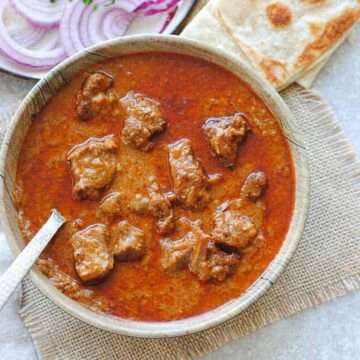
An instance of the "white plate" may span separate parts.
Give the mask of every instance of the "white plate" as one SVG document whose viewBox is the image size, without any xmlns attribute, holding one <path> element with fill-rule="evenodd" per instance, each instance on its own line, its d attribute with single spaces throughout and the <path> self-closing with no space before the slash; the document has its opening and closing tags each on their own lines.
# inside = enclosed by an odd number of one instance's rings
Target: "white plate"
<svg viewBox="0 0 360 360">
<path fill-rule="evenodd" d="M 11 60 L 0 54 L 0 69 L 16 75 L 34 79 L 39 79 L 45 76 L 49 70 L 39 70 L 19 64 Z M 163 15 L 161 14 L 153 16 L 149 16 L 145 18 L 137 18 L 130 26 L 127 32 L 128 35 L 139 34 L 154 33 L 154 28 L 158 23 L 159 17 Z M 163 34 L 170 34 L 174 32 L 185 18 L 196 0 L 182 0 L 179 5 L 171 21 L 163 32 Z"/>
</svg>

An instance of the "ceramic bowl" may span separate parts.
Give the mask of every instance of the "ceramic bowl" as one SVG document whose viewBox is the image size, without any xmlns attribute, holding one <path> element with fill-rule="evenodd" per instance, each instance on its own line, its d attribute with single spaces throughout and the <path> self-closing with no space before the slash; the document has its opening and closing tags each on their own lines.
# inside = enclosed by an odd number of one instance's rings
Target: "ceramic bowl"
<svg viewBox="0 0 360 360">
<path fill-rule="evenodd" d="M 166 337 L 179 336 L 204 330 L 215 326 L 231 318 L 245 310 L 265 293 L 283 271 L 296 251 L 305 225 L 309 204 L 309 175 L 305 152 L 301 134 L 294 124 L 292 114 L 278 93 L 252 69 L 236 58 L 196 42 L 176 36 L 142 35 L 108 41 L 85 50 L 71 57 L 56 67 L 37 83 L 21 104 L 9 127 L 3 146 L 0 162 L 1 181 L 0 186 L 0 215 L 7 240 L 14 254 L 19 254 L 25 245 L 18 227 L 16 212 L 12 200 L 17 159 L 26 132 L 34 116 L 40 111 L 47 101 L 52 96 L 70 79 L 79 71 L 92 64 L 127 54 L 153 52 L 166 52 L 190 55 L 216 64 L 227 69 L 247 83 L 258 93 L 271 109 L 280 123 L 288 139 L 294 161 L 296 180 L 295 207 L 288 233 L 279 252 L 265 271 L 249 289 L 239 297 L 213 310 L 200 315 L 182 320 L 166 322 L 144 322 L 127 320 L 92 311 L 66 296 L 56 289 L 44 275 L 34 266 L 29 273 L 30 278 L 40 291 L 66 312 L 84 322 L 107 331 L 123 335 L 141 337 Z"/>
</svg>

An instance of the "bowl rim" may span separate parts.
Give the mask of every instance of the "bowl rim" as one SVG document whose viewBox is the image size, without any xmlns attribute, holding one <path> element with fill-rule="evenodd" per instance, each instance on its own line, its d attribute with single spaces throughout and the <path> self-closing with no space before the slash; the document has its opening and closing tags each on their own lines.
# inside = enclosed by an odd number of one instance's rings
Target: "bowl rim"
<svg viewBox="0 0 360 360">
<path fill-rule="evenodd" d="M 36 84 L 21 103 L 8 128 L 2 147 L 0 157 L 0 217 L 7 241 L 14 255 L 18 255 L 22 250 L 11 227 L 11 220 L 6 210 L 5 201 L 6 196 L 11 197 L 10 193 L 6 194 L 6 162 L 9 155 L 9 145 L 13 139 L 15 129 L 20 121 L 25 109 L 37 98 L 43 97 L 42 90 L 49 86 L 49 80 L 57 76 L 67 69 L 76 68 L 79 61 L 96 56 L 99 61 L 91 60 L 95 63 L 104 61 L 106 50 L 112 50 L 120 52 L 116 56 L 125 55 L 130 48 L 130 53 L 140 53 L 163 52 L 183 54 L 207 60 L 227 69 L 235 75 L 248 82 L 250 86 L 266 102 L 277 118 L 288 140 L 293 158 L 296 181 L 295 202 L 290 226 L 285 239 L 278 253 L 257 280 L 239 297 L 205 313 L 185 319 L 166 322 L 150 322 L 129 320 L 93 311 L 71 299 L 55 288 L 47 278 L 34 266 L 29 273 L 30 279 L 43 294 L 64 311 L 83 322 L 103 330 L 122 335 L 135 337 L 150 338 L 163 338 L 181 336 L 206 330 L 216 326 L 236 316 L 253 304 L 270 288 L 284 270 L 296 251 L 304 230 L 310 202 L 310 177 L 305 148 L 300 130 L 295 126 L 293 116 L 284 101 L 271 85 L 249 66 L 234 56 L 196 41 L 172 35 L 135 35 L 108 41 L 95 45 L 72 56 L 58 65 Z M 73 71 L 73 73 L 90 65 L 85 64 Z M 141 51 L 131 51 L 131 46 L 138 47 Z M 244 74 L 235 73 L 235 69 Z M 63 85 L 67 80 L 63 79 Z"/>
</svg>

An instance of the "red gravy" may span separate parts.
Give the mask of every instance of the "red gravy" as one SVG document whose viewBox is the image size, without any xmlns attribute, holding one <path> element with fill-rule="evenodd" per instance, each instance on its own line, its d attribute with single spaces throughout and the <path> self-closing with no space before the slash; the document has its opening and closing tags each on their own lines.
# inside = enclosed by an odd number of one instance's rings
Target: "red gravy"
<svg viewBox="0 0 360 360">
<path fill-rule="evenodd" d="M 147 250 L 145 256 L 138 261 L 124 262 L 115 261 L 114 270 L 98 285 L 83 285 L 74 268 L 74 258 L 68 229 L 61 230 L 44 251 L 38 266 L 62 292 L 89 307 L 123 318 L 147 321 L 166 321 L 186 318 L 206 312 L 240 296 L 263 272 L 278 252 L 288 231 L 294 205 L 295 177 L 290 149 L 277 120 L 262 99 L 246 84 L 228 71 L 214 64 L 188 56 L 172 54 L 151 53 L 126 56 L 92 66 L 74 77 L 52 98 L 32 122 L 24 140 L 17 167 L 15 198 L 21 231 L 27 242 L 47 219 L 52 208 L 58 209 L 69 221 L 81 219 L 81 228 L 102 222 L 97 213 L 98 201 L 74 199 L 72 179 L 66 157 L 72 148 L 92 137 L 112 135 L 119 145 L 118 158 L 121 167 L 110 187 L 104 192 L 104 196 L 113 191 L 123 191 L 130 197 L 137 193 L 147 195 L 146 177 L 153 174 L 164 192 L 172 190 L 166 146 L 182 138 L 190 138 L 196 158 L 201 159 L 207 174 L 221 174 L 223 180 L 209 189 L 211 200 L 204 210 L 198 211 L 187 210 L 178 204 L 173 207 L 176 220 L 185 215 L 192 220 L 202 220 L 202 230 L 210 233 L 213 225 L 212 214 L 221 203 L 238 197 L 242 185 L 250 172 L 263 171 L 268 178 L 268 188 L 264 195 L 265 213 L 261 229 L 264 235 L 261 245 L 250 243 L 241 253 L 237 271 L 222 282 L 201 281 L 186 268 L 173 273 L 162 270 L 160 239 L 164 237 L 157 232 L 154 217 L 131 213 L 119 214 L 106 222 L 110 226 L 125 219 L 145 233 Z M 87 73 L 102 70 L 114 78 L 114 90 L 122 97 L 132 90 L 158 102 L 161 111 L 168 124 L 166 130 L 154 137 L 154 149 L 146 152 L 124 145 L 121 140 L 121 132 L 124 125 L 124 116 L 120 115 L 116 120 L 101 116 L 87 121 L 80 121 L 74 114 L 75 98 Z M 202 128 L 205 121 L 211 117 L 230 116 L 240 112 L 248 118 L 250 131 L 239 147 L 234 170 L 224 167 L 212 154 Z M 183 235 L 176 230 L 166 237 L 179 240 Z"/>
</svg>

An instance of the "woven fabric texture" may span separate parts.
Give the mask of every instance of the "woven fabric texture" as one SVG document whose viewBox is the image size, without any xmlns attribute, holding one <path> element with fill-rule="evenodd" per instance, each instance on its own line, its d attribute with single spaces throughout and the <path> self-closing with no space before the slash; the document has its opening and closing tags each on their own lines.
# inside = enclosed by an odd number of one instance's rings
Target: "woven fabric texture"
<svg viewBox="0 0 360 360">
<path fill-rule="evenodd" d="M 201 333 L 173 339 L 138 339 L 114 335 L 87 325 L 71 317 L 57 307 L 38 291 L 27 278 L 23 284 L 23 305 L 20 314 L 33 339 L 34 343 L 44 360 L 65 360 L 159 359 L 192 359 L 216 349 L 232 340 L 256 330 L 270 323 L 310 307 L 346 294 L 360 288 L 360 222 L 358 221 L 360 213 L 360 165 L 353 151 L 329 109 L 315 92 L 305 91 L 297 85 L 293 85 L 281 94 L 293 113 L 297 124 L 303 131 L 308 154 L 312 181 L 311 203 L 308 221 L 299 249 L 288 267 L 273 287 L 254 305 L 243 313 L 222 325 Z M 1 124 L 10 117 L 4 114 Z"/>
</svg>

